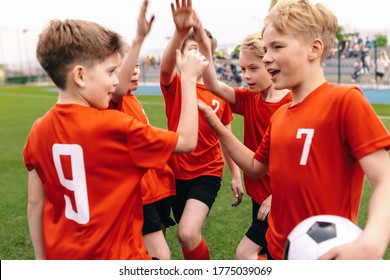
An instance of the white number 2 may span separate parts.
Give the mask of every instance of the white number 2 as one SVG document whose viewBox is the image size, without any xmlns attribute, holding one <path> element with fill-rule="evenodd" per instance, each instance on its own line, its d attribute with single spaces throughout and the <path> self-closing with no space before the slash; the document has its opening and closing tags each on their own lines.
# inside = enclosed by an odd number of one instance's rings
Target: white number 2
<svg viewBox="0 0 390 280">
<path fill-rule="evenodd" d="M 81 146 L 76 144 L 54 144 L 52 148 L 54 164 L 61 184 L 66 188 L 74 193 L 75 205 L 75 210 L 73 209 L 71 200 L 69 196 L 64 195 L 65 203 L 65 216 L 69 219 L 81 224 L 89 223 L 90 217 L 87 188 L 86 177 L 84 165 L 83 151 Z M 71 168 L 72 180 L 65 178 L 60 157 L 62 156 L 70 156 L 71 162 Z"/>
<path fill-rule="evenodd" d="M 216 106 L 215 107 L 213 111 L 216 113 L 217 113 L 220 107 L 220 102 L 218 100 L 214 99 L 212 99 L 212 106 Z"/>
<path fill-rule="evenodd" d="M 304 129 L 300 128 L 297 132 L 297 139 L 301 139 L 303 134 L 306 134 L 306 136 L 305 140 L 301 157 L 300 161 L 300 165 L 306 165 L 313 137 L 314 133 L 314 129 Z"/>
</svg>

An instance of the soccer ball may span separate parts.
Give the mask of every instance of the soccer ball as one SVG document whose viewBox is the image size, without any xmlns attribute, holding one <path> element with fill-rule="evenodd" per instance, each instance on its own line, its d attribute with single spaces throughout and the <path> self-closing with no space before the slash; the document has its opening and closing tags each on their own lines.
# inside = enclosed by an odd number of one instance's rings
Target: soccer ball
<svg viewBox="0 0 390 280">
<path fill-rule="evenodd" d="M 313 260 L 317 259 L 326 252 L 335 247 L 356 240 L 363 230 L 347 218 L 331 215 L 316 215 L 308 218 L 302 221 L 297 225 L 295 227 L 288 236 L 284 250 L 284 259 L 291 260 Z"/>
</svg>

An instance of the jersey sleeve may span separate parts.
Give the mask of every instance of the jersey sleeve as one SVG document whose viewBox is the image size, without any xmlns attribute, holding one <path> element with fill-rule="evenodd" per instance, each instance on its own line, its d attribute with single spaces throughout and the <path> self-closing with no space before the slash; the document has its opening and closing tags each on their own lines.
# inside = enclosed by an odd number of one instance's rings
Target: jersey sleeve
<svg viewBox="0 0 390 280">
<path fill-rule="evenodd" d="M 34 159 L 30 157 L 30 153 L 31 147 L 34 143 L 32 142 L 34 142 L 35 128 L 38 123 L 39 123 L 39 119 L 37 119 L 34 123 L 30 131 L 28 138 L 26 142 L 22 153 L 23 155 L 24 160 L 24 164 L 27 170 L 30 171 L 34 169 L 33 160 Z"/>
<path fill-rule="evenodd" d="M 256 151 L 254 157 L 256 160 L 264 164 L 268 165 L 269 163 L 270 143 L 270 133 L 271 121 L 270 123 L 262 140 L 262 141 Z"/>
<path fill-rule="evenodd" d="M 342 129 L 343 136 L 348 144 L 351 151 L 355 158 L 359 159 L 380 149 L 384 149 L 389 150 L 390 146 L 390 137 L 388 132 L 380 119 L 361 91 L 357 88 L 353 88 L 344 96 L 343 108 L 341 114 L 341 118 L 345 119 L 340 123 L 344 125 Z"/>
<path fill-rule="evenodd" d="M 243 115 L 247 107 L 248 109 L 247 102 L 247 101 L 252 99 L 253 95 L 248 88 L 234 88 L 235 96 L 235 100 L 236 100 L 235 104 L 230 104 L 231 108 L 233 113 L 241 115 Z"/>
<path fill-rule="evenodd" d="M 234 119 L 230 105 L 228 102 L 225 102 L 225 105 L 222 117 L 221 116 L 221 121 L 225 126 L 231 123 Z"/>
<path fill-rule="evenodd" d="M 34 168 L 31 161 L 29 157 L 29 150 L 30 144 L 29 140 L 31 140 L 28 138 L 24 148 L 23 151 L 24 164 L 27 170 L 30 171 L 34 169 Z"/>
<path fill-rule="evenodd" d="M 167 163 L 175 148 L 178 140 L 178 133 L 159 128 L 144 124 L 134 119 L 129 124 L 129 135 L 127 144 L 129 149 L 129 155 L 134 163 L 141 168 L 154 168 L 161 169 Z"/>
<path fill-rule="evenodd" d="M 174 95 L 178 89 L 181 82 L 180 76 L 177 72 L 170 85 L 165 85 L 160 82 L 160 87 L 163 94 L 164 98 L 173 98 L 172 94 L 173 95 Z"/>
</svg>

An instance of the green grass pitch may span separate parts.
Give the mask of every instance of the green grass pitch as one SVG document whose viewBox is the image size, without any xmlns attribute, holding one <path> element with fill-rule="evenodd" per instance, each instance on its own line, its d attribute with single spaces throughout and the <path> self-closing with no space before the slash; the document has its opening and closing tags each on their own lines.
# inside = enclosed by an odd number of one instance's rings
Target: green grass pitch
<svg viewBox="0 0 390 280">
<path fill-rule="evenodd" d="M 42 115 L 56 102 L 57 94 L 51 87 L 0 87 L 0 94 L 0 171 L 0 260 L 25 260 L 34 259 L 34 254 L 28 230 L 27 219 L 27 172 L 23 164 L 22 150 L 32 124 L 36 118 Z M 216 201 L 207 219 L 203 230 L 204 236 L 209 246 L 212 259 L 219 260 L 234 259 L 235 249 L 251 223 L 251 202 L 249 196 L 244 196 L 243 202 L 236 209 L 230 206 L 234 200 L 230 188 L 230 175 L 227 168 L 221 186 L 221 188 Z M 139 99 L 143 105 L 151 124 L 158 127 L 166 128 L 166 121 L 162 96 L 138 95 Z M 180 248 L 176 236 L 176 226 L 167 229 L 167 237 L 172 253 L 172 259 L 182 260 Z M 367 217 L 367 202 L 371 191 L 366 182 L 364 190 L 358 221 L 363 228 Z M 241 116 L 235 116 L 235 120 L 232 124 L 233 131 L 238 138 L 242 140 L 242 120 Z M 379 115 L 390 116 L 390 105 L 374 105 L 373 106 Z M 381 119 L 390 131 L 390 117 Z M 384 259 L 390 260 L 390 248 L 388 248 Z"/>
</svg>

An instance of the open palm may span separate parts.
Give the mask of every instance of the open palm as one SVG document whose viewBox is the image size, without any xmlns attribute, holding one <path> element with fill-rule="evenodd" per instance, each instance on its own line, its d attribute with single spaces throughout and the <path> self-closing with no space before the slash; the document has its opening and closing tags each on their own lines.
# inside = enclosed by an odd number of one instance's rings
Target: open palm
<svg viewBox="0 0 390 280">
<path fill-rule="evenodd" d="M 176 7 L 172 2 L 171 5 L 172 14 L 176 28 L 179 32 L 188 32 L 195 23 L 195 17 L 194 12 L 192 8 L 192 0 L 182 0 L 180 5 L 180 0 L 176 0 Z"/>
</svg>

